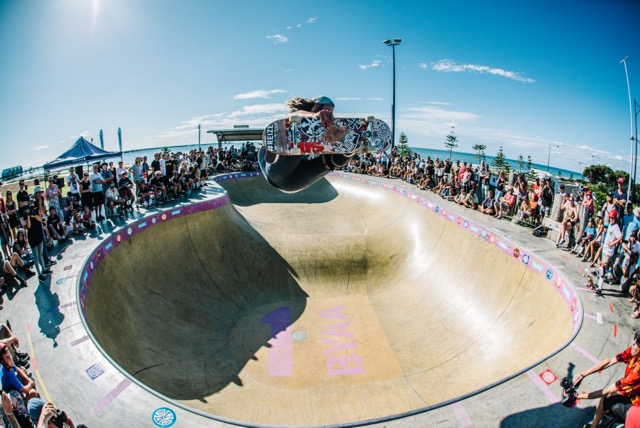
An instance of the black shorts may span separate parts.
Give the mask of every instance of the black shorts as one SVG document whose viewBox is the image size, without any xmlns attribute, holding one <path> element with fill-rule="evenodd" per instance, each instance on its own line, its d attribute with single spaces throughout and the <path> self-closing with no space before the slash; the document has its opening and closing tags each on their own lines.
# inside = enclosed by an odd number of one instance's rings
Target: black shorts
<svg viewBox="0 0 640 428">
<path fill-rule="evenodd" d="M 609 416 L 610 418 L 619 420 L 620 421 L 624 421 L 626 417 L 627 412 L 632 406 L 631 402 L 629 398 L 616 394 L 612 395 L 604 398 L 604 403 L 605 415 Z"/>
<path fill-rule="evenodd" d="M 97 207 L 104 204 L 105 200 L 105 197 L 103 192 L 92 192 L 92 197 L 93 207 Z"/>
<path fill-rule="evenodd" d="M 92 193 L 83 193 L 81 197 L 81 201 L 82 207 L 83 208 L 87 206 L 90 208 L 93 208 L 93 202 Z"/>
</svg>

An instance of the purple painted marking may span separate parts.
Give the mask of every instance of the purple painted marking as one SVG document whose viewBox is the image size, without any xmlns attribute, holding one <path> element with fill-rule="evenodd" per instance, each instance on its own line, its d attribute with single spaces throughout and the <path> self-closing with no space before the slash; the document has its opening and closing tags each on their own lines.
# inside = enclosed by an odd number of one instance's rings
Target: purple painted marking
<svg viewBox="0 0 640 428">
<path fill-rule="evenodd" d="M 472 422 L 468 414 L 464 408 L 461 403 L 457 402 L 452 405 L 454 412 L 462 427 L 464 428 L 468 427 L 472 425 Z"/>
<path fill-rule="evenodd" d="M 353 335 L 346 330 L 349 328 L 349 321 L 345 321 L 338 324 L 331 325 L 328 329 L 322 331 L 323 334 L 338 336 L 353 337 Z M 346 319 L 347 315 L 343 315 Z M 345 331 L 338 331 L 343 330 Z"/>
<path fill-rule="evenodd" d="M 571 345 L 573 348 L 595 364 L 599 364 L 600 362 L 598 359 L 593 356 L 583 348 L 578 345 L 574 342 L 572 342 Z"/>
<path fill-rule="evenodd" d="M 262 317 L 261 323 L 271 325 L 270 340 L 271 347 L 269 350 L 269 376 L 293 376 L 292 347 L 291 316 L 291 311 L 290 307 L 280 307 Z"/>
<path fill-rule="evenodd" d="M 530 369 L 527 373 L 534 383 L 547 397 L 552 404 L 558 403 L 560 401 L 552 391 L 548 387 L 544 381 L 535 373 Z"/>
<path fill-rule="evenodd" d="M 324 310 L 319 313 L 319 316 L 327 318 L 333 318 L 337 319 L 346 320 L 348 319 L 348 317 L 340 312 L 344 309 L 344 305 L 341 305 L 336 307 Z"/>
<path fill-rule="evenodd" d="M 346 348 L 355 347 L 357 343 L 353 342 L 346 342 L 325 350 L 325 355 L 329 355 Z"/>
<path fill-rule="evenodd" d="M 77 345 L 86 341 L 89 340 L 89 336 L 84 336 L 82 337 L 77 339 L 71 342 L 70 341 L 71 346 L 77 346 Z"/>
<path fill-rule="evenodd" d="M 329 376 L 335 376 L 364 373 L 365 372 L 361 358 L 356 355 L 348 355 L 343 357 L 329 357 L 326 361 Z"/>
<path fill-rule="evenodd" d="M 121 382 L 97 403 L 93 406 L 93 411 L 95 415 L 100 415 L 112 401 L 130 385 L 131 385 L 131 381 L 127 378 Z"/>
</svg>

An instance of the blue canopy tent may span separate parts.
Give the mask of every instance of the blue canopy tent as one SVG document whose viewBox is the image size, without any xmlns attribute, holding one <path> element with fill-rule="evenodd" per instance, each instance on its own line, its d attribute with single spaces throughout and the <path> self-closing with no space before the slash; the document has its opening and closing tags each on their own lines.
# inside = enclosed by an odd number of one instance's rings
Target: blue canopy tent
<svg viewBox="0 0 640 428">
<path fill-rule="evenodd" d="M 117 157 L 121 156 L 121 152 L 110 152 L 102 149 L 92 144 L 81 136 L 73 145 L 71 148 L 52 161 L 44 165 L 44 170 L 46 171 L 67 166 L 79 164 L 85 162 Z"/>
</svg>

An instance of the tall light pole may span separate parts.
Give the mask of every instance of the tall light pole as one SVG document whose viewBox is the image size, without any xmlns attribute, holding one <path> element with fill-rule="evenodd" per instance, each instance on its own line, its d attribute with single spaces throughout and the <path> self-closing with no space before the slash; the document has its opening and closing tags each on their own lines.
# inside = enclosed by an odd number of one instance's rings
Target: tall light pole
<svg viewBox="0 0 640 428">
<path fill-rule="evenodd" d="M 635 186 L 636 181 L 637 163 L 637 158 L 638 152 L 637 154 L 638 142 L 638 115 L 640 112 L 640 103 L 639 105 L 634 98 L 634 110 L 635 114 L 634 119 L 634 146 L 633 163 L 633 185 Z M 628 195 L 629 201 L 634 202 L 633 197 L 633 192 Z"/>
<path fill-rule="evenodd" d="M 395 47 L 401 43 L 401 39 L 397 39 L 390 40 L 384 40 L 383 43 L 387 45 L 392 47 L 392 57 L 393 79 L 393 84 L 392 107 L 392 148 L 396 147 L 395 146 L 395 112 L 396 90 L 396 80 L 395 57 Z"/>
<path fill-rule="evenodd" d="M 629 79 L 627 67 L 627 61 L 630 56 L 626 56 L 619 62 L 624 65 L 627 84 L 629 102 L 630 116 L 630 128 L 631 150 L 630 167 L 629 172 L 628 187 L 627 196 L 631 201 L 632 189 L 632 183 L 634 160 L 633 161 L 634 149 L 634 145 L 633 122 L 633 109 L 631 96 Z"/>
<path fill-rule="evenodd" d="M 551 148 L 552 146 L 557 147 L 561 147 L 557 144 L 552 142 L 552 143 L 549 144 L 548 155 L 548 160 L 547 167 L 546 171 L 549 172 L 550 162 L 550 156 Z"/>
</svg>

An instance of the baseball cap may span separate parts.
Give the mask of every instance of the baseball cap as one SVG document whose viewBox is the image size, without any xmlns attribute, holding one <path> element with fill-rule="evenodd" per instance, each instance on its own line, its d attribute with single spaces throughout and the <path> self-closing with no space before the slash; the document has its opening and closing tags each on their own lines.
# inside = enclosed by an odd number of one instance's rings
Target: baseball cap
<svg viewBox="0 0 640 428">
<path fill-rule="evenodd" d="M 44 191 L 42 186 L 40 185 L 34 187 L 34 194 L 39 192 L 43 192 Z"/>
<path fill-rule="evenodd" d="M 614 210 L 609 213 L 609 219 L 612 220 L 616 220 L 617 216 L 617 212 L 618 211 Z"/>
</svg>

